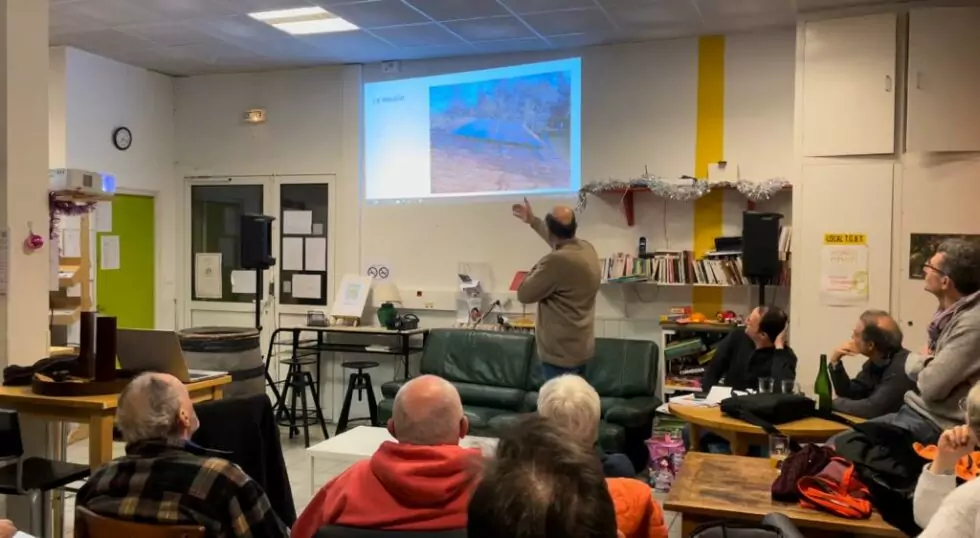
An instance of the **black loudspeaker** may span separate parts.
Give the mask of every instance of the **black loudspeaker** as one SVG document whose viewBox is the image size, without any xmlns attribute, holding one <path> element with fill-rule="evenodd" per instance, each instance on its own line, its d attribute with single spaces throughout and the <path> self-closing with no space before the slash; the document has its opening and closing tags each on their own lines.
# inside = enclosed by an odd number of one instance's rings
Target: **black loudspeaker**
<svg viewBox="0 0 980 538">
<path fill-rule="evenodd" d="M 743 253 L 742 258 L 743 276 L 761 279 L 765 282 L 777 280 L 781 272 L 781 262 L 779 258 L 779 243 L 781 228 L 780 222 L 783 216 L 781 214 L 747 211 L 743 213 Z"/>
<path fill-rule="evenodd" d="M 266 269 L 275 265 L 275 259 L 272 255 L 272 223 L 275 217 L 251 214 L 243 214 L 240 221 L 240 247 L 241 267 L 245 269 Z"/>
</svg>

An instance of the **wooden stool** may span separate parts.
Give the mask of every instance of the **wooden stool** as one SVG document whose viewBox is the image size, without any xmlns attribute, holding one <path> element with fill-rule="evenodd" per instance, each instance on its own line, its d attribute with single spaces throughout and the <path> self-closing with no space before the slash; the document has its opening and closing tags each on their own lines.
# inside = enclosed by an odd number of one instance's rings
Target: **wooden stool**
<svg viewBox="0 0 980 538">
<path fill-rule="evenodd" d="M 379 367 L 379 363 L 371 361 L 352 361 L 342 363 L 342 367 L 349 369 L 357 369 L 356 373 L 350 374 L 348 386 L 335 434 L 339 434 L 347 429 L 348 421 L 369 420 L 372 426 L 378 426 L 378 409 L 370 375 L 363 370 Z M 370 418 L 349 418 L 350 408 L 355 389 L 357 391 L 358 401 L 363 401 L 362 391 L 367 391 Z"/>
</svg>

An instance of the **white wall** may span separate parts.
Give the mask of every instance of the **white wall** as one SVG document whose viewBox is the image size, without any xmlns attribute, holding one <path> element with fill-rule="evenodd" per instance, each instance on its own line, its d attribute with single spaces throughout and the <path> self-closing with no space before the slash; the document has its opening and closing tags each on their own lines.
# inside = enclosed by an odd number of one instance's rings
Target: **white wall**
<svg viewBox="0 0 980 538">
<path fill-rule="evenodd" d="M 174 327 L 176 287 L 176 230 L 179 220 L 176 211 L 175 197 L 178 191 L 174 168 L 174 119 L 173 78 L 106 59 L 72 48 L 57 48 L 50 51 L 51 67 L 49 86 L 51 137 L 50 166 L 64 166 L 111 174 L 116 177 L 118 190 L 125 193 L 155 196 L 156 242 L 155 320 L 158 328 Z M 112 145 L 111 134 L 119 126 L 127 126 L 133 132 L 133 145 L 126 151 L 119 151 Z"/>
</svg>

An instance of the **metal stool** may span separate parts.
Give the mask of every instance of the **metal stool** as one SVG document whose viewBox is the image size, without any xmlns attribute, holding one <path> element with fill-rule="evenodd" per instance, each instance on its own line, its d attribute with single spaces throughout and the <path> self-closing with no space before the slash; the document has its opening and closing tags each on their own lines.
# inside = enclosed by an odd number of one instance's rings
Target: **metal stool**
<svg viewBox="0 0 980 538">
<path fill-rule="evenodd" d="M 279 363 L 288 365 L 289 369 L 284 384 L 280 407 L 276 414 L 280 425 L 289 425 L 289 439 L 300 432 L 298 424 L 303 426 L 305 446 L 309 448 L 309 425 L 319 423 L 325 439 L 329 439 L 329 437 L 319 401 L 318 385 L 319 379 L 314 380 L 313 375 L 302 367 L 319 363 L 317 358 L 301 358 L 282 359 Z M 311 392 L 315 414 L 310 415 L 307 400 L 307 388 Z M 301 398 L 302 412 L 297 414 L 297 397 Z M 289 412 L 285 412 L 287 396 L 291 396 Z M 283 414 L 288 415 L 283 419 Z"/>
<path fill-rule="evenodd" d="M 336 434 L 340 434 L 347 429 L 348 421 L 370 420 L 371 426 L 378 426 L 378 408 L 370 376 L 363 370 L 378 367 L 379 363 L 371 361 L 352 361 L 342 363 L 342 367 L 349 369 L 356 369 L 357 373 L 350 373 L 349 382 L 341 412 L 337 425 Z M 363 401 L 362 391 L 367 391 L 370 418 L 349 418 L 350 408 L 355 389 L 357 391 L 358 401 Z"/>
</svg>

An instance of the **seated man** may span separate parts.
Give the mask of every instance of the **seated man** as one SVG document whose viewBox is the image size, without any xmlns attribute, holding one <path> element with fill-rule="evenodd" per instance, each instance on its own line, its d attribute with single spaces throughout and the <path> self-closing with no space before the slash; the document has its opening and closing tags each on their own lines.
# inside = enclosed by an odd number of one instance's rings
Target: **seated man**
<svg viewBox="0 0 980 538">
<path fill-rule="evenodd" d="M 116 421 L 126 443 L 126 455 L 109 463 L 97 470 L 78 492 L 76 504 L 106 517 L 147 523 L 200 525 L 206 528 L 209 537 L 284 538 L 289 536 L 288 529 L 274 513 L 264 492 L 253 480 L 236 466 L 189 441 L 199 424 L 187 390 L 179 380 L 167 374 L 149 373 L 136 377 L 123 391 L 119 399 Z"/>
<path fill-rule="evenodd" d="M 551 419 L 563 429 L 568 437 L 583 444 L 583 446 L 594 448 L 602 463 L 605 476 L 635 478 L 637 473 L 629 459 L 623 454 L 606 455 L 598 445 L 598 429 L 601 418 L 601 408 L 599 395 L 586 380 L 576 375 L 564 375 L 551 379 L 542 386 L 539 393 L 537 404 L 538 413 L 542 416 Z"/>
<path fill-rule="evenodd" d="M 550 537 L 617 538 L 616 512 L 599 463 L 591 449 L 567 438 L 567 434 L 554 422 L 543 417 L 531 415 L 502 433 L 496 451 L 496 457 L 489 465 L 469 504 L 467 538 L 545 538 Z"/>
<path fill-rule="evenodd" d="M 830 356 L 829 373 L 837 396 L 833 401 L 833 410 L 863 418 L 869 419 L 897 412 L 902 405 L 905 393 L 914 388 L 915 384 L 906 374 L 905 366 L 909 351 L 902 347 L 902 332 L 893 318 L 886 312 L 879 310 L 868 310 L 861 315 L 850 339 L 834 351 Z M 840 359 L 852 355 L 861 355 L 868 357 L 857 376 L 850 379 Z"/>
<path fill-rule="evenodd" d="M 701 381 L 702 391 L 707 391 L 716 384 L 722 384 L 737 390 L 758 389 L 760 378 L 773 378 L 777 389 L 781 380 L 793 380 L 796 376 L 797 358 L 792 350 L 786 345 L 785 332 L 788 320 L 786 313 L 777 307 L 767 307 L 761 306 L 754 309 L 749 315 L 745 328 L 737 328 L 718 344 L 714 357 L 708 365 Z"/>
<path fill-rule="evenodd" d="M 388 430 L 398 442 L 386 441 L 369 460 L 360 461 L 322 487 L 300 516 L 292 529 L 292 538 L 311 538 L 321 526 L 331 525 L 384 530 L 434 531 L 466 528 L 467 505 L 482 463 L 480 450 L 459 447 L 459 442 L 467 433 L 468 425 L 458 392 L 449 382 L 433 375 L 424 375 L 413 379 L 401 387 L 395 398 L 392 418 L 388 421 Z"/>
</svg>

